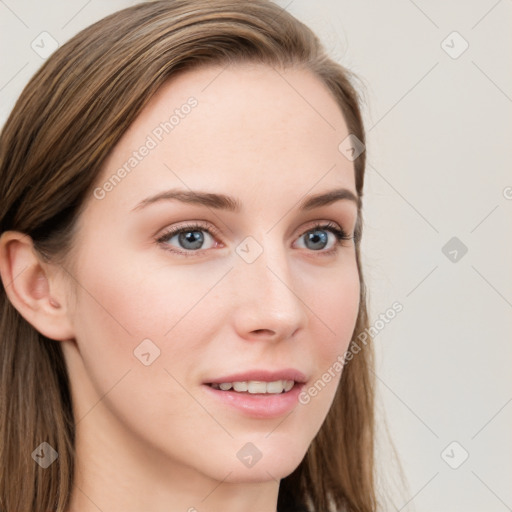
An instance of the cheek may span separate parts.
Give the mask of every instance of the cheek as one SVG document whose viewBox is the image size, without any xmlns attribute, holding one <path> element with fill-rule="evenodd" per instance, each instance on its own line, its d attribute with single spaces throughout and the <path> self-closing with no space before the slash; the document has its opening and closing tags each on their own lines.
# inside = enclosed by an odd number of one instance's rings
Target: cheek
<svg viewBox="0 0 512 512">
<path fill-rule="evenodd" d="M 77 341 L 87 374 L 99 396 L 103 395 L 128 371 L 130 384 L 136 391 L 145 390 L 155 400 L 165 394 L 165 402 L 171 409 L 188 408 L 191 403 L 190 397 L 181 404 L 179 398 L 179 386 L 172 376 L 181 382 L 194 372 L 215 320 L 215 313 L 221 306 L 218 298 L 213 302 L 210 292 L 226 272 L 225 266 L 201 271 L 192 265 L 179 267 L 164 266 L 161 259 L 156 263 L 129 255 L 123 260 L 117 253 L 115 262 L 107 256 L 109 251 L 105 247 L 101 255 L 84 254 L 81 265 L 78 270 L 78 280 L 86 286 L 80 287 L 74 321 Z M 145 402 L 149 411 L 154 400 L 141 397 L 141 403 Z M 173 400 L 169 402 L 169 394 L 173 394 Z"/>
<path fill-rule="evenodd" d="M 114 265 L 105 264 L 106 258 L 99 258 L 89 266 L 80 267 L 80 281 L 88 285 L 79 292 L 75 322 L 81 362 L 84 366 L 84 373 L 71 369 L 72 378 L 82 386 L 77 387 L 84 412 L 88 412 L 102 397 L 101 404 L 117 417 L 123 426 L 157 448 L 163 448 L 185 461 L 198 424 L 204 425 L 203 438 L 208 439 L 210 430 L 216 427 L 191 395 L 198 364 L 203 358 L 204 342 L 211 338 L 209 334 L 219 303 L 207 294 L 225 273 L 225 269 L 211 270 L 207 276 L 199 275 L 190 265 L 186 271 L 177 267 L 173 271 L 160 267 L 138 266 L 135 257 L 126 265 L 119 261 Z M 102 408 L 97 407 L 86 418 L 92 424 Z M 81 384 L 81 379 L 90 382 L 90 388 Z"/>
<path fill-rule="evenodd" d="M 189 315 L 215 285 L 224 272 L 224 268 L 199 269 L 195 266 L 166 266 L 165 259 L 153 260 L 143 257 L 137 258 L 127 254 L 124 259 L 118 257 L 113 262 L 106 251 L 100 256 L 83 256 L 84 263 L 79 270 L 79 281 L 85 284 L 78 308 L 78 316 L 94 319 L 95 325 L 90 325 L 89 320 L 84 326 L 85 330 L 94 329 L 97 336 L 102 330 L 101 338 L 107 338 L 115 348 L 126 349 L 126 340 L 130 338 L 131 344 L 152 336 L 160 340 L 167 339 L 172 336 L 172 332 L 182 321 L 188 320 Z"/>
<path fill-rule="evenodd" d="M 328 366 L 333 363 L 337 356 L 344 353 L 350 342 L 358 316 L 360 301 L 360 283 L 357 265 L 355 258 L 348 261 L 336 271 L 330 269 L 326 271 L 324 275 L 311 275 L 310 279 L 304 283 L 302 294 L 306 299 L 306 303 L 311 312 L 311 317 L 315 330 L 311 337 L 318 360 L 322 367 Z"/>
<path fill-rule="evenodd" d="M 334 398 L 343 370 L 344 357 L 353 335 L 358 316 L 360 301 L 360 284 L 357 264 L 354 258 L 336 272 L 330 272 L 329 279 L 316 278 L 306 285 L 309 290 L 317 289 L 316 293 L 309 293 L 307 303 L 312 312 L 311 316 L 314 327 L 308 338 L 310 345 L 310 358 L 316 362 L 314 375 L 299 397 L 299 406 L 311 419 L 313 429 L 319 429 L 328 412 Z M 319 283 L 323 283 L 323 287 L 318 287 Z"/>
</svg>

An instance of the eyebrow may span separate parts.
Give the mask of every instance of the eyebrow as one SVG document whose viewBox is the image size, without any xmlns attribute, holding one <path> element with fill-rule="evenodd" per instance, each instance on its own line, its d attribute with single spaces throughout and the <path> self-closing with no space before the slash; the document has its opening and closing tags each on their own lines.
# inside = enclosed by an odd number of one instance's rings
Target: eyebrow
<svg viewBox="0 0 512 512">
<path fill-rule="evenodd" d="M 219 210 L 224 210 L 239 213 L 242 209 L 241 202 L 235 198 L 224 194 L 210 193 L 200 191 L 196 191 L 176 189 L 171 189 L 146 198 L 139 202 L 131 211 L 139 210 L 149 205 L 166 200 L 175 200 L 186 203 L 196 204 Z M 337 201 L 346 200 L 353 202 L 359 206 L 359 198 L 351 190 L 344 188 L 339 188 L 330 191 L 308 196 L 298 203 L 299 210 L 306 211 L 331 204 Z"/>
</svg>

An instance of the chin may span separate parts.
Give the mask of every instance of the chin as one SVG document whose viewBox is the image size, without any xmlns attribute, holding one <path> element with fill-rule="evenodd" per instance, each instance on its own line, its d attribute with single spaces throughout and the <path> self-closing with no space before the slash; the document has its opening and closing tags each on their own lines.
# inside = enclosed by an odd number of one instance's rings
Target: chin
<svg viewBox="0 0 512 512">
<path fill-rule="evenodd" d="M 290 475 L 299 465 L 302 459 L 298 459 L 293 465 L 289 461 L 278 465 L 270 463 L 264 464 L 258 464 L 252 468 L 237 468 L 227 477 L 224 473 L 219 479 L 231 483 L 253 483 L 274 481 L 278 481 Z"/>
<path fill-rule="evenodd" d="M 287 442 L 283 441 L 281 436 L 276 436 L 275 442 L 268 442 L 272 435 L 268 438 L 254 443 L 239 443 L 242 447 L 236 450 L 236 461 L 230 460 L 226 461 L 226 465 L 220 468 L 216 467 L 215 474 L 227 482 L 234 483 L 262 482 L 280 480 L 291 474 L 299 465 L 305 456 L 309 445 L 302 444 L 290 437 Z M 229 476 L 226 479 L 226 474 L 230 472 Z M 217 460 L 223 460 L 222 456 Z"/>
</svg>

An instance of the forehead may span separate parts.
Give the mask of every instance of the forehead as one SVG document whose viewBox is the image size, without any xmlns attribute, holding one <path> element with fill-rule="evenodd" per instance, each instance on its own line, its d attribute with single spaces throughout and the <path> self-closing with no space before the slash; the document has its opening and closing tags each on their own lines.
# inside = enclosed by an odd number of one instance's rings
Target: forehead
<svg viewBox="0 0 512 512">
<path fill-rule="evenodd" d="M 340 153 L 338 146 L 348 135 L 348 130 L 339 106 L 324 84 L 309 71 L 295 68 L 284 70 L 258 64 L 238 64 L 225 67 L 209 66 L 180 73 L 159 89 L 107 158 L 97 185 L 102 186 L 116 173 L 122 175 L 109 190 L 101 207 L 116 203 L 127 211 L 148 194 L 178 187 L 230 193 L 250 202 L 280 201 L 307 193 L 308 189 L 324 189 L 333 186 L 343 186 L 355 192 L 353 164 Z"/>
</svg>

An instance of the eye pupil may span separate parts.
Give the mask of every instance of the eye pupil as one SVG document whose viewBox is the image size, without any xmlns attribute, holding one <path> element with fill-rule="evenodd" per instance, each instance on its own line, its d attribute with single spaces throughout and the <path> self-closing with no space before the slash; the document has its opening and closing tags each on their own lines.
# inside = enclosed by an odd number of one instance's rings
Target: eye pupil
<svg viewBox="0 0 512 512">
<path fill-rule="evenodd" d="M 324 230 L 316 230 L 309 232 L 306 236 L 306 246 L 311 249 L 323 249 L 328 242 L 328 236 Z M 312 242 L 313 246 L 314 247 L 308 246 L 308 242 Z"/>
<path fill-rule="evenodd" d="M 204 241 L 204 234 L 200 231 L 186 231 L 188 232 L 183 232 L 179 234 L 178 238 L 181 245 L 186 249 L 199 249 L 202 245 Z M 186 246 L 190 243 L 193 245 Z"/>
</svg>

